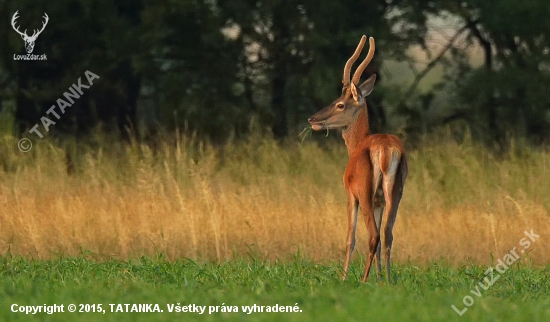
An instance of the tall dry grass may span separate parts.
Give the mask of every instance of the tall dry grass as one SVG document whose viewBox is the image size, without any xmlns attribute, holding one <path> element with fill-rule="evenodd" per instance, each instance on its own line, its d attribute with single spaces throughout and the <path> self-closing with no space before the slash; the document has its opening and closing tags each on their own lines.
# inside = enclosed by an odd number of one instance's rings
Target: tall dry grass
<svg viewBox="0 0 550 322">
<path fill-rule="evenodd" d="M 342 142 L 322 148 L 314 142 L 287 143 L 282 147 L 269 138 L 254 136 L 245 142 L 231 142 L 217 148 L 182 135 L 158 144 L 155 149 L 143 144 L 126 145 L 98 137 L 94 148 L 73 145 L 62 149 L 48 140 L 35 141 L 33 150 L 26 154 L 19 152 L 14 137 L 0 139 L 0 252 L 43 258 L 55 256 L 89 254 L 99 257 L 131 258 L 163 252 L 170 259 L 182 257 L 220 261 L 236 257 L 289 258 L 298 254 L 316 260 L 339 260 L 343 257 L 347 222 L 346 200 L 341 178 L 348 158 Z M 548 263 L 550 235 L 548 208 L 550 204 L 550 152 L 513 146 L 508 155 L 496 158 L 469 140 L 459 144 L 444 136 L 437 140 L 426 140 L 420 149 L 409 152 L 409 176 L 394 231 L 394 260 L 420 262 L 443 259 L 456 264 L 470 261 L 487 264 L 517 246 L 525 230 L 534 230 L 541 238 L 530 247 L 529 258 L 536 264 Z M 65 149 L 70 151 L 76 166 L 75 176 L 68 176 L 66 169 Z M 361 224 L 358 233 L 360 251 L 365 252 L 366 230 Z"/>
</svg>

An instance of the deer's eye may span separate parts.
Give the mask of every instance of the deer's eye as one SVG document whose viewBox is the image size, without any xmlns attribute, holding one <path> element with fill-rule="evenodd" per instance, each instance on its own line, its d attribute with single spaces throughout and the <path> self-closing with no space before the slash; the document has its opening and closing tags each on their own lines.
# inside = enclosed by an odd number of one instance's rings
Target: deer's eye
<svg viewBox="0 0 550 322">
<path fill-rule="evenodd" d="M 340 103 L 336 104 L 336 109 L 339 110 L 343 110 L 345 106 L 344 105 L 343 103 Z"/>
</svg>

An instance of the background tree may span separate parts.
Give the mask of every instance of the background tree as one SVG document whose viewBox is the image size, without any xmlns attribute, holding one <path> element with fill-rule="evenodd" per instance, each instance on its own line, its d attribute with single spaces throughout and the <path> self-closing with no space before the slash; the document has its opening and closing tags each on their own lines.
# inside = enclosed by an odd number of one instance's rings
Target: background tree
<svg viewBox="0 0 550 322">
<path fill-rule="evenodd" d="M 227 1 L 153 0 L 61 0 L 56 2 L 0 0 L 0 15 L 6 23 L 0 25 L 0 110 L 13 106 L 16 132 L 22 135 L 39 120 L 61 94 L 88 69 L 102 77 L 67 113 L 52 131 L 84 135 L 101 123 L 106 131 L 116 131 L 126 138 L 138 128 L 149 130 L 183 128 L 214 139 L 224 139 L 231 133 L 238 135 L 248 132 L 251 120 L 270 130 L 277 139 L 299 132 L 310 114 L 329 103 L 340 92 L 342 67 L 362 35 L 375 36 L 378 45 L 375 60 L 363 76 L 378 73 L 377 89 L 372 97 L 369 112 L 375 128 L 384 131 L 404 120 L 408 134 L 423 133 L 460 119 L 478 139 L 503 146 L 509 137 L 527 137 L 540 144 L 548 135 L 550 96 L 544 87 L 550 77 L 548 5 L 542 0 L 535 0 L 520 5 L 510 0 L 499 0 L 488 3 L 480 0 L 450 1 L 368 0 L 359 2 L 350 0 L 339 1 L 241 0 Z M 19 24 L 28 29 L 40 27 L 43 13 L 48 12 L 51 21 L 36 42 L 35 53 L 47 53 L 48 61 L 15 61 L 12 55 L 23 53 L 23 42 L 8 23 L 16 9 L 20 12 Z M 385 63 L 391 60 L 415 63 L 417 52 L 407 51 L 412 46 L 424 51 L 428 59 L 424 67 L 409 79 L 409 86 L 390 85 L 386 80 Z M 431 51 L 430 23 L 437 19 L 458 21 L 454 36 L 446 39 L 436 52 Z M 445 77 L 427 91 L 419 90 L 425 77 L 444 61 L 448 67 Z M 482 48 L 483 64 L 479 67 L 471 67 L 469 51 L 473 48 Z M 430 111 L 439 111 L 440 117 L 428 117 Z"/>
<path fill-rule="evenodd" d="M 486 2 L 475 0 L 458 2 L 452 1 L 435 1 L 428 5 L 434 14 L 458 19 L 457 35 L 462 41 L 449 40 L 449 50 L 452 54 L 453 69 L 445 80 L 448 86 L 439 86 L 448 93 L 452 111 L 431 125 L 433 126 L 461 119 L 465 121 L 469 128 L 476 138 L 488 144 L 503 148 L 510 138 L 526 138 L 535 143 L 543 143 L 548 136 L 550 95 L 545 88 L 550 76 L 550 46 L 548 34 L 550 30 L 550 24 L 545 17 L 550 13 L 550 8 L 545 1 L 531 1 L 523 5 L 507 0 Z M 423 121 L 418 119 L 426 114 L 422 112 L 434 103 L 434 92 L 419 96 L 417 90 L 409 93 L 422 99 L 414 101 L 417 106 L 402 106 L 401 113 L 407 115 L 414 121 L 411 128 Z M 473 48 L 481 48 L 482 64 L 478 67 L 473 67 L 468 52 Z M 427 69 L 433 67 L 428 64 Z"/>
<path fill-rule="evenodd" d="M 132 64 L 132 57 L 137 44 L 134 40 L 140 24 L 141 1 L 91 1 L 63 0 L 54 5 L 27 1 L 3 3 L 3 16 L 12 16 L 17 9 L 21 18 L 17 21 L 22 28 L 31 30 L 41 26 L 43 16 L 46 11 L 50 20 L 44 31 L 38 38 L 33 54 L 47 54 L 47 60 L 41 61 L 13 60 L 13 54 L 23 54 L 22 39 L 12 30 L 6 39 L 11 38 L 3 60 L 2 70 L 5 77 L 14 84 L 15 116 L 18 126 L 18 131 L 22 134 L 34 126 L 59 97 L 88 70 L 100 76 L 101 80 L 71 106 L 55 126 L 55 131 L 68 131 L 72 133 L 86 133 L 100 121 L 117 129 L 124 135 L 136 127 L 136 106 L 140 88 L 140 77 L 136 74 Z"/>
</svg>

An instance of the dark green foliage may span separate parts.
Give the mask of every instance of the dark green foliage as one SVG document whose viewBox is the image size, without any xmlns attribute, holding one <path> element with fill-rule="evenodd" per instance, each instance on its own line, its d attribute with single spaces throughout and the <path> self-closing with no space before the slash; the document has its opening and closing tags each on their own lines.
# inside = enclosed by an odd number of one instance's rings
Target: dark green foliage
<svg viewBox="0 0 550 322">
<path fill-rule="evenodd" d="M 545 86 L 550 78 L 549 42 L 550 26 L 548 19 L 550 8 L 545 0 L 536 0 L 523 4 L 508 0 L 490 1 L 469 0 L 465 1 L 324 1 L 256 0 L 216 1 L 167 0 L 156 1 L 101 0 L 24 1 L 2 0 L 0 4 L 0 16 L 4 22 L 0 28 L 0 112 L 15 118 L 14 132 L 23 136 L 87 69 L 101 76 L 100 81 L 68 110 L 49 133 L 85 134 L 102 122 L 107 132 L 117 131 L 125 136 L 144 135 L 160 130 L 186 129 L 216 139 L 224 139 L 233 134 L 240 135 L 249 132 L 251 122 L 255 122 L 278 138 L 296 134 L 304 127 L 308 116 L 328 104 L 339 95 L 342 67 L 362 34 L 377 38 L 377 55 L 363 76 L 378 73 L 377 89 L 369 102 L 371 121 L 375 130 L 389 131 L 401 126 L 411 135 L 423 133 L 461 118 L 477 139 L 502 146 L 509 137 L 525 137 L 536 143 L 544 143 L 548 135 L 550 95 Z M 388 60 L 411 61 L 406 52 L 412 44 L 426 50 L 431 40 L 427 37 L 429 17 L 444 17 L 456 19 L 469 49 L 476 45 L 482 49 L 483 65 L 477 69 L 470 66 L 464 52 L 451 45 L 452 59 L 448 61 L 453 71 L 428 93 L 422 93 L 412 86 L 410 90 L 385 85 L 383 63 Z M 30 30 L 40 27 L 42 14 L 47 11 L 51 21 L 37 40 L 35 54 L 47 53 L 48 61 L 14 61 L 12 55 L 24 53 L 23 42 L 8 23 L 16 10 L 20 12 L 19 25 Z M 428 120 L 431 110 L 447 116 Z M 448 99 L 444 104 L 438 96 L 442 93 Z"/>
</svg>

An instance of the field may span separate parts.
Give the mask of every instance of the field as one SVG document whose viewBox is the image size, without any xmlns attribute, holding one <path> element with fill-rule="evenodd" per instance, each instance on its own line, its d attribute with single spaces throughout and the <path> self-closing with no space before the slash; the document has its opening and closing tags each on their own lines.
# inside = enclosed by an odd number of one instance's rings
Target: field
<svg viewBox="0 0 550 322">
<path fill-rule="evenodd" d="M 346 284 L 338 280 L 340 264 L 321 265 L 298 258 L 289 262 L 247 261 L 236 260 L 219 264 L 198 264 L 190 259 L 168 262 L 161 258 L 134 260 L 130 262 L 110 261 L 99 263 L 81 258 L 69 258 L 47 261 L 7 257 L 1 261 L 0 318 L 5 321 L 53 320 L 58 321 L 152 321 L 196 320 L 313 321 L 317 320 L 338 321 L 377 321 L 383 318 L 392 321 L 545 321 L 550 317 L 549 300 L 549 271 L 517 267 L 504 274 L 487 290 L 473 285 L 484 276 L 485 268 L 470 265 L 459 268 L 446 267 L 434 263 L 421 267 L 397 264 L 394 270 L 397 280 L 395 285 L 372 282 L 364 284 L 358 281 L 361 272 L 355 264 L 350 279 Z M 64 305 L 64 313 L 29 315 L 11 312 L 11 306 L 54 304 Z M 164 312 L 130 313 L 132 307 L 125 304 L 156 304 Z M 203 307 L 201 312 L 170 312 L 171 305 L 188 307 L 193 304 Z M 295 308 L 298 312 L 269 312 L 276 305 Z M 70 304 L 76 304 L 77 313 L 67 311 Z M 471 297 L 468 308 L 463 303 L 464 297 Z M 251 314 L 248 308 L 255 304 L 258 308 Z M 461 312 L 462 316 L 455 312 L 452 304 Z M 80 306 L 83 302 L 91 306 Z"/>
<path fill-rule="evenodd" d="M 546 246 L 550 234 L 548 210 L 550 203 L 550 152 L 512 142 L 506 154 L 493 155 L 467 137 L 457 142 L 444 132 L 436 139 L 425 139 L 409 152 L 409 176 L 394 231 L 394 283 L 376 282 L 373 274 L 366 285 L 359 283 L 367 231 L 361 224 L 358 233 L 358 253 L 354 258 L 350 281 L 340 281 L 346 231 L 346 201 L 341 179 L 347 158 L 342 142 L 326 139 L 280 143 L 260 135 L 253 135 L 246 141 L 232 141 L 218 146 L 184 135 L 150 144 L 122 144 L 97 135 L 94 142 L 57 144 L 48 139 L 35 141 L 29 153 L 18 152 L 16 139 L 7 136 L 0 139 L 0 312 L 3 321 L 28 320 L 29 315 L 11 312 L 11 305 L 100 303 L 107 312 L 100 320 L 246 319 L 261 320 L 379 320 L 386 317 L 390 320 L 546 320 L 550 316 L 548 283 L 550 252 Z M 168 313 L 167 304 L 214 306 L 221 310 L 236 306 L 240 313 Z M 111 313 L 109 304 L 158 303 L 164 313 Z M 302 313 L 242 313 L 243 305 L 290 306 L 297 304 Z M 49 314 L 33 315 L 38 320 L 98 320 L 97 313 Z M 462 312 L 461 317 L 451 306 Z"/>
</svg>

